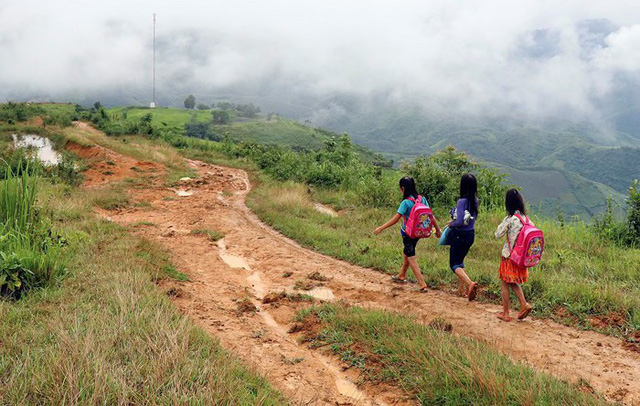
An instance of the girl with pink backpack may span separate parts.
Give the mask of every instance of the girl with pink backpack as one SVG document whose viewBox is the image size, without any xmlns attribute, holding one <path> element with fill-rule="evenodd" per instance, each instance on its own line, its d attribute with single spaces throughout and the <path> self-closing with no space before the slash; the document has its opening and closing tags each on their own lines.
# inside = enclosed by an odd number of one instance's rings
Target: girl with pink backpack
<svg viewBox="0 0 640 406">
<path fill-rule="evenodd" d="M 403 252 L 403 264 L 401 267 L 399 275 L 392 277 L 393 281 L 399 283 L 407 283 L 406 274 L 409 266 L 420 286 L 419 292 L 423 293 L 427 291 L 427 287 L 415 256 L 415 248 L 420 238 L 429 238 L 434 227 L 437 238 L 441 236 L 441 231 L 425 197 L 418 194 L 416 188 L 414 179 L 410 177 L 403 177 L 399 182 L 400 191 L 403 193 L 403 199 L 397 211 L 391 219 L 381 226 L 376 228 L 374 232 L 377 236 L 383 230 L 392 226 L 402 219 L 401 232 L 404 247 Z"/>
<path fill-rule="evenodd" d="M 520 320 L 526 319 L 533 307 L 526 301 L 520 285 L 527 281 L 528 273 L 526 268 L 534 266 L 538 263 L 541 257 L 544 244 L 544 239 L 541 232 L 526 215 L 524 200 L 521 194 L 515 189 L 511 189 L 506 192 L 505 204 L 508 214 L 500 224 L 495 233 L 496 238 L 502 238 L 506 236 L 506 241 L 502 249 L 502 256 L 499 271 L 499 277 L 501 281 L 501 292 L 503 307 L 503 311 L 496 316 L 506 322 L 512 321 L 509 314 L 510 288 L 514 292 L 520 303 L 520 311 L 517 317 Z"/>
</svg>

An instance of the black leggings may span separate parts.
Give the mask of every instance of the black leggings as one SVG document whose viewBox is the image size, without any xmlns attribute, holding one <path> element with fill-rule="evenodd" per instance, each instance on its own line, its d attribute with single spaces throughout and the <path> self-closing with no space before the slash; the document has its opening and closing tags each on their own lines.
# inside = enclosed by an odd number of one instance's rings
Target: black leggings
<svg viewBox="0 0 640 406">
<path fill-rule="evenodd" d="M 415 239 L 411 238 L 406 235 L 402 234 L 403 243 L 404 247 L 403 252 L 407 257 L 411 257 L 415 256 L 415 249 L 419 239 Z"/>
<path fill-rule="evenodd" d="M 473 230 L 463 231 L 452 228 L 449 232 L 447 239 L 450 245 L 450 268 L 455 274 L 455 270 L 459 268 L 465 268 L 464 260 L 474 242 L 475 236 L 475 231 Z"/>
</svg>

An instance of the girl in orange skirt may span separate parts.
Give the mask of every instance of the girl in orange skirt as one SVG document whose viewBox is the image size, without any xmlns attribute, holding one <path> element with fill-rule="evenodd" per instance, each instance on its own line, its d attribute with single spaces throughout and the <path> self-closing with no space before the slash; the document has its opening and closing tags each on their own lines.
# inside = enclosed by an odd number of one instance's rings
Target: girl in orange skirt
<svg viewBox="0 0 640 406">
<path fill-rule="evenodd" d="M 533 307 L 526 301 L 520 284 L 527 282 L 527 269 L 524 267 L 519 267 L 510 260 L 511 249 L 509 248 L 514 246 L 518 236 L 523 227 L 523 225 L 516 215 L 526 216 L 524 200 L 521 194 L 515 189 L 511 189 L 506 192 L 505 204 L 508 215 L 500 224 L 495 232 L 496 238 L 503 238 L 506 234 L 508 241 L 503 245 L 502 252 L 502 256 L 499 271 L 499 277 L 501 280 L 501 292 L 503 307 L 503 312 L 498 314 L 498 318 L 506 322 L 512 321 L 509 314 L 510 298 L 510 294 L 509 289 L 513 290 L 520 303 L 520 312 L 517 317 L 520 320 L 526 319 Z"/>
</svg>

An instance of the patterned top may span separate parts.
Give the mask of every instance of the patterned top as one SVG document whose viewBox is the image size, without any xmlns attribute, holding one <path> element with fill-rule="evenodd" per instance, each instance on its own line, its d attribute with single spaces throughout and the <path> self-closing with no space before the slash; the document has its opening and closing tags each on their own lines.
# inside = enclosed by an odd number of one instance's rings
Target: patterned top
<svg viewBox="0 0 640 406">
<path fill-rule="evenodd" d="M 522 222 L 514 215 L 505 217 L 498 227 L 495 233 L 496 238 L 501 238 L 507 235 L 509 243 L 512 247 L 514 246 L 518 236 L 523 227 Z M 503 246 L 501 255 L 505 258 L 509 258 L 511 253 L 508 245 L 506 241 Z M 527 216 L 523 216 L 519 211 L 516 211 L 516 214 L 520 214 L 524 219 Z M 534 226 L 534 223 L 529 219 L 530 224 Z"/>
</svg>

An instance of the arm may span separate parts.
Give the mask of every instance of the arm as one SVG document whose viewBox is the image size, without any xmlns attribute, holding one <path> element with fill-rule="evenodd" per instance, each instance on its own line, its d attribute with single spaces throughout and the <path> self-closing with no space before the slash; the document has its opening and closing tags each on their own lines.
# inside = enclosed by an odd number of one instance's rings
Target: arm
<svg viewBox="0 0 640 406">
<path fill-rule="evenodd" d="M 377 236 L 381 231 L 394 225 L 402 218 L 401 214 L 397 213 L 395 213 L 393 217 L 391 219 L 381 226 L 375 229 L 374 232 Z"/>
<path fill-rule="evenodd" d="M 456 212 L 456 220 L 452 221 L 448 223 L 450 227 L 460 227 L 464 225 L 464 220 L 465 202 L 461 199 L 459 199 L 457 203 Z"/>
<path fill-rule="evenodd" d="M 440 238 L 440 237 L 442 234 L 442 232 L 434 215 L 432 218 L 435 230 L 436 230 L 436 237 Z"/>
<path fill-rule="evenodd" d="M 495 233 L 496 238 L 500 238 L 504 236 L 505 236 L 508 231 L 509 227 L 509 221 L 508 223 L 509 216 L 508 216 L 503 219 L 503 220 L 499 225 Z"/>
</svg>

